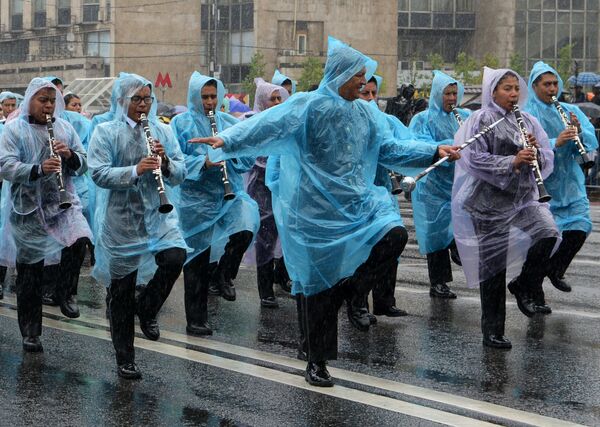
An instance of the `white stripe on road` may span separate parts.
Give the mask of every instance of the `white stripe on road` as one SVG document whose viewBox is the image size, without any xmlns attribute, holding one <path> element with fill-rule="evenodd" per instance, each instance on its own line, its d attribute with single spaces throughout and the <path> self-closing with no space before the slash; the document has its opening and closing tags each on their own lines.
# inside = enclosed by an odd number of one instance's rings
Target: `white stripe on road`
<svg viewBox="0 0 600 427">
<path fill-rule="evenodd" d="M 499 405 L 437 391 L 426 388 L 398 382 L 331 367 L 329 369 L 334 378 L 368 386 L 382 390 L 414 397 L 462 409 L 466 409 L 483 415 L 535 426 L 573 426 L 577 424 Z M 304 370 L 305 362 L 283 356 L 204 338 L 195 337 L 168 331 L 161 331 L 161 337 L 183 344 L 189 344 L 208 349 L 295 369 Z M 78 321 L 85 322 L 92 325 L 109 326 L 105 318 L 91 317 L 81 317 Z M 61 315 L 57 308 L 44 307 L 44 311 L 56 315 Z M 151 341 L 137 339 L 136 341 L 140 347 L 139 343 Z M 313 387 L 307 386 L 309 390 L 317 391 Z"/>
<path fill-rule="evenodd" d="M 336 398 L 367 405 L 378 408 L 417 418 L 451 426 L 494 426 L 494 424 L 447 412 L 379 395 L 337 385 L 331 388 L 323 388 L 313 387 L 307 384 L 302 376 L 292 374 L 247 363 L 208 354 L 168 344 L 141 339 L 137 339 L 135 347 L 186 360 L 274 382 Z M 111 340 L 108 331 L 45 318 L 44 326 L 63 331 L 105 340 Z M 0 306 L 0 315 L 11 318 L 16 319 L 16 311 Z"/>
</svg>

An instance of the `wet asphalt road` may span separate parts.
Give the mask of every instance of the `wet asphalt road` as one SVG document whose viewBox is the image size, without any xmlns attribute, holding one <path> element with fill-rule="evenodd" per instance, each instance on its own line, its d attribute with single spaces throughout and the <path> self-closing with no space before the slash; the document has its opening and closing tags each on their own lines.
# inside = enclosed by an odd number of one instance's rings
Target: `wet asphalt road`
<svg viewBox="0 0 600 427">
<path fill-rule="evenodd" d="M 393 319 L 382 317 L 366 334 L 350 328 L 344 310 L 340 311 L 339 360 L 330 364 L 337 386 L 328 390 L 310 388 L 301 377 L 304 363 L 296 360 L 297 325 L 294 300 L 278 289 L 280 309 L 260 309 L 253 268 L 242 269 L 236 283 L 238 299 L 231 303 L 217 297 L 210 298 L 210 322 L 216 333 L 207 339 L 186 338 L 183 308 L 183 284 L 180 278 L 160 315 L 162 338 L 157 344 L 144 339 L 138 329 L 136 358 L 145 378 L 131 383 L 116 377 L 113 350 L 108 337 L 104 312 L 104 289 L 85 276 L 80 283 L 81 319 L 66 320 L 55 307 L 45 307 L 44 354 L 23 354 L 14 311 L 14 294 L 8 294 L 0 304 L 0 425 L 205 425 L 209 426 L 350 425 L 481 425 L 485 422 L 508 425 L 563 425 L 560 420 L 592 426 L 600 424 L 600 233 L 593 232 L 566 276 L 575 291 L 564 295 L 546 282 L 547 300 L 555 312 L 548 316 L 529 319 L 520 314 L 512 296 L 508 296 L 506 335 L 514 342 L 512 351 L 490 350 L 481 346 L 479 290 L 467 288 L 460 267 L 454 267 L 455 282 L 451 286 L 460 296 L 455 301 L 432 300 L 428 294 L 426 260 L 417 253 L 414 239 L 410 241 L 399 269 L 396 296 L 399 306 L 410 312 L 408 317 Z M 404 220 L 413 238 L 409 204 L 402 203 Z M 600 207 L 592 207 L 595 228 L 600 230 Z"/>
</svg>

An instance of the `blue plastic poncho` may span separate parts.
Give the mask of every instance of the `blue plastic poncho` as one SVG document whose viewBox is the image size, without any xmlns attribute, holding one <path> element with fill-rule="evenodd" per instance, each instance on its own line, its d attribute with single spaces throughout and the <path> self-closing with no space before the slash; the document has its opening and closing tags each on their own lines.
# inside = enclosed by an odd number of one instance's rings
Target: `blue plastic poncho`
<svg viewBox="0 0 600 427">
<path fill-rule="evenodd" d="M 296 92 L 296 85 L 297 85 L 296 81 L 295 81 L 283 74 L 277 69 L 276 69 L 272 78 L 271 83 L 274 84 L 278 86 L 282 86 L 283 82 L 285 82 L 285 80 L 289 80 L 291 82 L 292 86 L 292 90 L 290 94 L 291 95 L 295 94 Z"/>
<path fill-rule="evenodd" d="M 557 77 L 559 84 L 559 91 L 556 96 L 559 97 L 563 89 L 563 81 L 555 70 L 540 60 L 533 66 L 529 80 L 529 98 L 525 110 L 537 118 L 548 135 L 550 144 L 554 151 L 554 171 L 545 181 L 546 189 L 551 196 L 550 209 L 560 231 L 571 230 L 580 230 L 589 234 L 592 229 L 592 224 L 589 211 L 589 201 L 587 197 L 585 186 L 585 176 L 577 160 L 580 156 L 574 142 L 568 142 L 560 147 L 555 147 L 556 139 L 565 128 L 560 116 L 554 105 L 545 103 L 538 98 L 533 88 L 533 83 L 540 75 L 550 72 Z M 560 103 L 567 114 L 574 113 L 580 121 L 582 132 L 579 137 L 588 152 L 594 152 L 598 147 L 598 143 L 593 126 L 582 111 L 577 106 L 565 103 Z"/>
<path fill-rule="evenodd" d="M 43 78 L 34 78 L 29 84 L 18 118 L 10 122 L 5 126 L 0 144 L 0 176 L 11 189 L 10 227 L 16 246 L 16 261 L 24 263 L 35 263 L 44 259 L 47 254 L 56 252 L 75 243 L 77 239 L 84 237 L 91 238 L 91 231 L 81 211 L 81 204 L 75 190 L 72 177 L 83 174 L 87 169 L 87 165 L 85 152 L 73 127 L 60 117 L 65 105 L 59 92 L 53 84 Z M 50 156 L 47 127 L 43 124 L 29 124 L 29 106 L 33 96 L 43 88 L 52 88 L 57 92 L 53 127 L 56 140 L 66 143 L 79 160 L 78 170 L 73 170 L 67 166 L 67 161 L 62 160 L 64 185 L 73 206 L 64 210 L 58 207 L 58 184 L 55 174 L 40 177 L 34 181 L 30 180 L 31 171 Z"/>
<path fill-rule="evenodd" d="M 159 200 L 156 181 L 153 173 L 146 173 L 138 177 L 134 173 L 136 165 L 148 154 L 146 139 L 140 124 L 133 129 L 127 120 L 130 97 L 145 86 L 153 87 L 148 80 L 134 74 L 128 74 L 115 81 L 115 104 L 111 108 L 115 113 L 115 119 L 97 126 L 91 139 L 88 152 L 90 173 L 96 186 L 96 204 L 94 216 L 94 228 L 96 240 L 96 263 L 92 274 L 99 282 L 109 286 L 112 279 L 121 278 L 137 270 L 137 284 L 147 283 L 152 277 L 156 269 L 154 256 L 159 252 L 174 247 L 188 249 L 179 230 L 176 209 L 165 215 L 158 212 Z M 168 172 L 163 174 L 167 196 L 173 204 L 173 187 L 182 182 L 186 174 L 184 159 L 170 127 L 159 122 L 156 115 L 156 100 L 152 91 L 153 102 L 148 117 L 150 129 L 154 139 L 161 142 L 169 159 Z"/>
<path fill-rule="evenodd" d="M 521 134 L 513 112 L 508 113 L 494 102 L 493 93 L 498 83 L 507 72 L 517 75 L 514 71 L 506 69 L 493 70 L 485 66 L 482 90 L 482 108 L 470 115 L 455 135 L 455 145 L 460 145 L 483 128 L 505 116 L 505 119 L 490 132 L 461 151 L 461 157 L 456 163 L 452 199 L 452 219 L 454 234 L 468 285 L 476 286 L 507 268 L 509 277 L 517 274 L 530 247 L 543 238 L 559 236 L 547 204 L 538 202 L 539 195 L 531 168 L 524 166 L 518 170 L 514 170 L 513 163 L 516 153 L 523 149 Z M 553 155 L 546 134 L 537 120 L 527 112 L 522 112 L 525 127 L 535 136 L 540 147 L 537 151 L 544 179 L 553 171 Z M 526 83 L 518 76 L 520 90 L 519 107 L 523 107 L 527 98 Z"/>
<path fill-rule="evenodd" d="M 6 100 L 9 99 L 13 99 L 17 100 L 17 95 L 12 92 L 8 91 L 4 91 L 0 92 L 0 104 Z"/>
<path fill-rule="evenodd" d="M 343 99 L 338 93 L 341 86 L 365 68 L 369 79 L 376 67 L 376 62 L 337 40 L 330 38 L 325 73 L 318 90 L 307 93 L 298 93 L 282 104 L 260 113 L 260 119 L 244 121 L 220 134 L 224 141 L 222 156 L 231 157 L 281 154 L 278 202 L 274 207 L 276 217 L 282 226 L 279 230 L 283 253 L 293 284 L 293 293 L 313 295 L 336 285 L 341 279 L 351 276 L 368 257 L 372 248 L 390 229 L 401 225 L 400 217 L 386 189 L 373 185 L 378 162 L 389 168 L 397 168 L 403 165 L 422 166 L 431 163 L 436 148 L 425 144 L 401 145 L 396 143 L 383 116 L 375 114 L 372 106 L 362 100 L 350 101 Z"/>
<path fill-rule="evenodd" d="M 219 132 L 235 124 L 239 121 L 228 114 L 219 111 L 225 92 L 223 85 L 219 80 L 194 72 L 190 78 L 188 93 L 188 111 L 173 118 L 171 126 L 183 153 L 188 172 L 186 179 L 180 186 L 175 204 L 179 212 L 181 229 L 186 241 L 193 251 L 188 257 L 189 261 L 210 247 L 211 251 L 210 256 L 211 262 L 218 261 L 224 253 L 224 249 L 231 235 L 246 230 L 255 234 L 259 225 L 258 209 L 256 204 L 245 192 L 241 174 L 248 171 L 255 158 L 231 160 L 227 161 L 227 171 L 236 198 L 228 201 L 223 200 L 224 192 L 220 167 L 204 168 L 207 152 L 207 146 L 199 144 L 189 144 L 188 140 L 197 137 L 203 137 L 212 135 L 210 123 L 204 112 L 200 91 L 209 80 L 216 80 L 218 101 L 215 114 Z"/>
<path fill-rule="evenodd" d="M 447 248 L 454 238 L 451 220 L 451 198 L 454 173 L 454 163 L 446 162 L 418 181 L 412 196 L 413 213 L 419 250 L 423 255 Z M 457 104 L 460 104 L 464 93 L 464 86 L 458 81 L 440 71 L 435 70 L 432 85 L 428 109 L 419 113 L 411 119 L 409 128 L 416 138 L 436 146 L 441 144 L 454 145 L 454 135 L 460 126 L 453 113 L 446 113 L 443 108 L 443 98 L 444 90 L 450 85 L 457 85 L 458 93 Z M 456 109 L 464 121 L 468 116 L 470 111 L 463 109 Z"/>
</svg>

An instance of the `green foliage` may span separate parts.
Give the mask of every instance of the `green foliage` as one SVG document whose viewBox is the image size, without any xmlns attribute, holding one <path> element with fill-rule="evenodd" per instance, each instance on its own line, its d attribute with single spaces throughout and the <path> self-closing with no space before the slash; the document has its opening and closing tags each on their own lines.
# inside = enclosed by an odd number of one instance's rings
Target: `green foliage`
<svg viewBox="0 0 600 427">
<path fill-rule="evenodd" d="M 485 66 L 495 69 L 499 67 L 500 63 L 499 59 L 494 55 L 490 53 L 486 53 L 481 64 L 481 69 Z"/>
<path fill-rule="evenodd" d="M 440 54 L 436 53 L 432 53 L 428 55 L 427 60 L 431 65 L 432 70 L 442 70 L 444 63 L 443 57 Z"/>
<path fill-rule="evenodd" d="M 509 64 L 509 68 L 513 70 L 523 77 L 524 77 L 525 71 L 525 63 L 523 59 L 520 55 L 519 53 L 515 52 L 510 55 Z"/>
<path fill-rule="evenodd" d="M 305 61 L 303 62 L 302 73 L 298 83 L 298 91 L 307 91 L 311 86 L 320 82 L 323 76 L 323 66 L 321 62 L 318 58 L 314 57 L 307 57 Z"/>
<path fill-rule="evenodd" d="M 558 59 L 558 63 L 556 69 L 565 84 L 568 84 L 567 81 L 571 74 L 571 67 L 573 63 L 572 55 L 572 51 L 573 45 L 569 44 L 559 49 Z"/>
<path fill-rule="evenodd" d="M 465 84 L 470 85 L 475 84 L 480 82 L 480 78 L 472 75 L 472 73 L 479 70 L 479 65 L 475 59 L 464 52 L 460 52 L 457 56 L 455 66 L 455 73 L 460 80 Z"/>
<path fill-rule="evenodd" d="M 265 73 L 265 69 L 266 65 L 265 61 L 264 56 L 260 51 L 256 51 L 251 59 L 250 65 L 250 69 L 248 74 L 245 78 L 242 83 L 242 87 L 245 93 L 249 94 L 250 104 L 248 105 L 253 105 L 254 101 L 254 96 L 256 89 L 254 82 L 254 78 L 263 77 Z"/>
</svg>

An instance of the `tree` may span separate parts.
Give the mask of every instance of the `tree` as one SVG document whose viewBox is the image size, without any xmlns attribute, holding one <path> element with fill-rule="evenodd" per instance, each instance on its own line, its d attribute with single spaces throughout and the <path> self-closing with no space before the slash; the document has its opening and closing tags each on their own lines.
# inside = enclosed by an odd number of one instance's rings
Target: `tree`
<svg viewBox="0 0 600 427">
<path fill-rule="evenodd" d="M 307 91 L 311 86 L 320 82 L 323 76 L 323 66 L 321 62 L 318 58 L 314 57 L 309 57 L 302 63 L 302 73 L 298 83 L 298 91 Z"/>
<path fill-rule="evenodd" d="M 524 77 L 525 70 L 525 66 L 523 58 L 521 57 L 519 53 L 515 52 L 510 56 L 509 63 L 509 67 L 520 75 Z"/>
<path fill-rule="evenodd" d="M 573 45 L 569 44 L 559 50 L 557 67 L 556 68 L 558 73 L 564 82 L 566 83 L 571 74 L 571 67 L 573 62 L 572 55 L 572 51 Z"/>
<path fill-rule="evenodd" d="M 478 64 L 476 60 L 472 57 L 468 55 L 464 52 L 460 52 L 457 56 L 455 66 L 455 72 L 456 74 L 464 84 L 470 85 L 478 82 L 478 78 L 473 76 L 473 73 L 479 70 Z"/>
<path fill-rule="evenodd" d="M 263 77 L 265 73 L 265 68 L 266 64 L 264 59 L 264 55 L 259 51 L 256 51 L 252 57 L 249 67 L 249 71 L 242 83 L 242 87 L 245 93 L 249 94 L 250 105 L 253 105 L 256 88 L 254 83 L 254 79 L 259 77 Z"/>
<path fill-rule="evenodd" d="M 444 67 L 444 62 L 443 58 L 440 54 L 436 53 L 432 53 L 428 55 L 427 60 L 430 63 L 432 70 L 440 70 Z"/>
<path fill-rule="evenodd" d="M 482 61 L 480 69 L 481 68 L 485 66 L 496 69 L 497 68 L 498 68 L 500 63 L 498 58 L 494 55 L 490 53 L 486 53 Z"/>
</svg>

